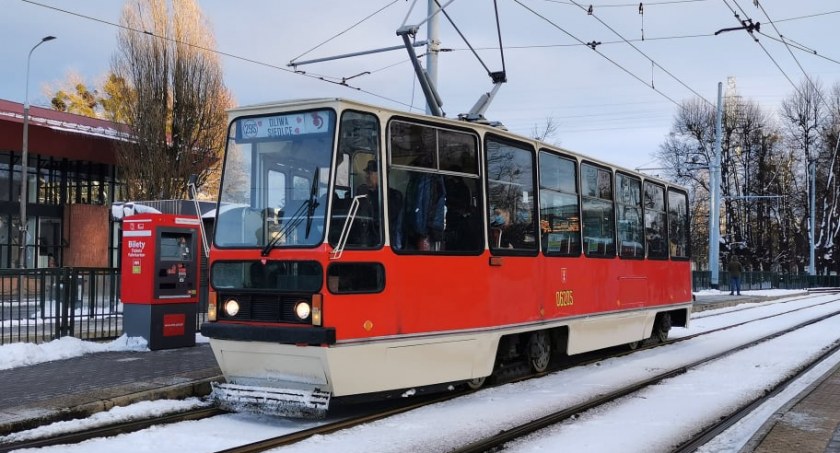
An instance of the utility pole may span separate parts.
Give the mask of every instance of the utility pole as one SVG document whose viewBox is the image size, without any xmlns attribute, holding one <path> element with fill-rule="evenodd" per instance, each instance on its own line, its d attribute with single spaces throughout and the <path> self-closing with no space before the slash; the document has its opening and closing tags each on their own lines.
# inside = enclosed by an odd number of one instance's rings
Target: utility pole
<svg viewBox="0 0 840 453">
<path fill-rule="evenodd" d="M 31 58 L 34 50 L 44 43 L 56 39 L 54 36 L 46 36 L 31 48 L 27 57 L 25 98 L 23 116 L 23 134 L 22 143 L 21 166 L 22 171 L 20 185 L 20 233 L 19 267 L 24 270 L 27 266 L 26 259 L 27 237 L 27 214 L 28 192 L 27 184 L 28 182 L 28 134 L 29 112 L 30 108 L 28 95 L 29 89 L 29 75 Z"/>
<path fill-rule="evenodd" d="M 711 188 L 710 199 L 709 226 L 709 264 L 711 272 L 711 278 L 710 285 L 713 290 L 719 288 L 719 258 L 720 214 L 719 209 L 721 168 L 720 157 L 722 150 L 722 119 L 723 113 L 722 90 L 722 82 L 718 82 L 717 108 L 715 128 L 715 143 L 710 166 L 710 184 Z"/>
<path fill-rule="evenodd" d="M 430 18 L 427 24 L 427 45 L 426 68 L 429 80 L 433 86 L 437 87 L 438 79 L 438 56 L 440 47 L 439 32 L 439 18 L 440 7 L 436 0 L 428 0 L 428 15 Z M 431 114 L 430 108 L 427 104 L 426 113 Z"/>
<path fill-rule="evenodd" d="M 816 275 L 815 266 L 815 230 L 816 226 L 815 215 L 815 209 L 816 174 L 816 161 L 809 156 L 808 167 L 810 183 L 809 218 L 810 216 L 809 223 L 810 228 L 809 235 L 809 257 L 808 274 L 812 276 Z"/>
</svg>

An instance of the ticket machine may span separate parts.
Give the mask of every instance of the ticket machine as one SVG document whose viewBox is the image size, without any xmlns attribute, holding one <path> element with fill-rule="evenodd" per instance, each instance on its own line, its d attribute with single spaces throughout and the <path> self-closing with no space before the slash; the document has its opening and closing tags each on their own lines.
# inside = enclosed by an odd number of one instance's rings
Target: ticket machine
<svg viewBox="0 0 840 453">
<path fill-rule="evenodd" d="M 151 350 L 166 349 L 195 345 L 195 335 L 196 313 L 199 294 L 200 242 L 199 218 L 167 214 L 140 214 L 123 218 L 121 285 L 121 297 L 124 307 L 124 331 L 129 336 L 140 336 L 146 339 Z"/>
</svg>

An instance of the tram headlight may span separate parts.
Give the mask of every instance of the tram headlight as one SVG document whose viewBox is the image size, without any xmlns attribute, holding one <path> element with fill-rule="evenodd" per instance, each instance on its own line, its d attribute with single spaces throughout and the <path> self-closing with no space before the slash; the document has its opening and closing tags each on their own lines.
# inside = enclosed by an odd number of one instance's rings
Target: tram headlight
<svg viewBox="0 0 840 453">
<path fill-rule="evenodd" d="M 238 302 L 234 299 L 228 299 L 224 304 L 224 310 L 225 314 L 229 317 L 235 317 L 240 310 L 240 306 Z"/>
<path fill-rule="evenodd" d="M 294 309 L 296 316 L 301 320 L 305 320 L 309 317 L 311 312 L 311 308 L 310 304 L 306 301 L 300 301 L 295 305 Z"/>
</svg>

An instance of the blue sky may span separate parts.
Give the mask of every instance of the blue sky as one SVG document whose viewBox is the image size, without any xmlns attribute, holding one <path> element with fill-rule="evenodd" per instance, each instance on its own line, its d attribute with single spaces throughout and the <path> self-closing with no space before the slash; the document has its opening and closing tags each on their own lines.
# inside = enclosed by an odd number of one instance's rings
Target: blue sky
<svg viewBox="0 0 840 453">
<path fill-rule="evenodd" d="M 739 94 L 775 111 L 780 101 L 794 91 L 787 77 L 797 83 L 804 77 L 800 67 L 829 86 L 840 80 L 840 30 L 840 4 L 835 0 L 761 0 L 758 8 L 753 0 L 661 0 L 642 3 L 644 14 L 639 15 L 637 3 L 621 0 L 593 2 L 593 16 L 586 13 L 589 3 L 576 6 L 572 0 L 498 0 L 508 80 L 487 112 L 489 119 L 502 121 L 512 131 L 526 135 L 549 116 L 561 125 L 555 141 L 568 149 L 632 168 L 655 165 L 650 155 L 663 142 L 672 125 L 677 103 L 697 94 L 714 103 L 718 84 L 734 76 Z M 400 109 L 423 108 L 422 93 L 416 83 L 405 50 L 300 67 L 308 72 L 334 77 L 349 77 L 367 71 L 372 73 L 349 80 L 363 92 L 282 71 L 292 58 L 308 59 L 403 44 L 395 32 L 407 17 L 411 0 L 326 1 L 205 0 L 200 3 L 215 32 L 218 50 L 242 58 L 222 57 L 226 83 L 240 105 L 294 98 L 342 96 Z M 0 98 L 24 102 L 26 54 L 46 34 L 59 37 L 34 51 L 29 78 L 32 105 L 47 105 L 46 86 L 59 84 L 73 71 L 92 83 L 102 79 L 116 50 L 116 28 L 104 22 L 118 23 L 123 3 L 117 0 L 1 0 L 0 35 L 3 76 L 0 80 Z M 466 112 L 491 85 L 490 79 L 445 18 L 441 20 L 442 47 L 453 51 L 440 54 L 439 88 L 447 117 Z M 459 0 L 446 7 L 454 21 L 475 48 L 491 71 L 502 69 L 498 46 L 492 0 Z M 757 35 L 766 52 L 742 30 L 713 35 L 718 30 L 739 25 L 731 9 L 762 24 L 761 32 L 779 39 L 769 17 L 784 36 L 802 47 L 815 50 L 819 56 L 793 49 L 795 60 L 785 46 L 768 37 Z M 415 24 L 425 16 L 426 1 L 420 0 L 407 21 Z M 600 55 L 581 43 L 596 42 Z M 341 35 L 308 53 L 313 48 L 344 31 Z M 382 7 L 382 12 L 361 21 Z"/>
</svg>

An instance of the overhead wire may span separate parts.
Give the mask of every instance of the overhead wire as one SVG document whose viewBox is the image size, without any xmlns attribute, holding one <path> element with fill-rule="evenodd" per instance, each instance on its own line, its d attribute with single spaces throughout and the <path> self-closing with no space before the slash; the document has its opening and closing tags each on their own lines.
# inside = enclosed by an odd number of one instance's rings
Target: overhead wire
<svg viewBox="0 0 840 453">
<path fill-rule="evenodd" d="M 773 28 L 776 33 L 784 44 L 787 50 L 805 77 L 812 90 L 817 93 L 820 99 L 830 109 L 828 102 L 824 98 L 821 92 L 817 88 L 810 76 L 796 57 L 787 41 L 773 21 L 767 13 L 762 4 L 756 3 Z"/>
<path fill-rule="evenodd" d="M 510 45 L 505 46 L 506 49 L 513 49 L 517 50 L 530 49 L 553 48 L 562 47 L 576 47 L 585 46 L 589 47 L 589 43 L 567 43 L 565 44 L 541 44 L 512 46 Z M 628 41 L 635 42 L 665 40 L 710 37 L 715 36 L 711 33 L 706 34 L 686 35 L 679 36 L 657 37 L 641 39 L 629 39 Z M 623 44 L 627 41 L 620 40 L 616 40 L 612 41 L 604 41 L 599 44 L 599 46 L 604 45 Z M 497 50 L 497 47 L 475 47 L 475 50 Z M 447 50 L 451 51 L 464 51 L 468 49 L 454 47 Z"/>
<path fill-rule="evenodd" d="M 413 105 L 357 87 L 348 84 L 340 77 L 294 70 L 228 52 L 208 48 L 162 36 L 156 36 L 144 30 L 138 30 L 115 23 L 30 0 L 21 0 L 26 3 L 118 28 L 145 34 L 230 58 L 333 84 L 339 85 L 397 104 L 413 109 Z M 530 12 L 577 41 L 577 44 L 538 45 L 532 46 L 506 46 L 515 49 L 575 46 L 588 45 L 552 21 L 523 4 L 518 0 L 513 0 Z M 596 49 L 593 49 L 602 57 L 632 77 L 649 87 L 648 83 L 602 53 Z M 794 17 L 775 21 L 780 22 L 804 19 L 840 13 L 840 11 L 828 11 L 821 13 Z M 400 0 L 394 0 L 341 33 L 343 33 L 354 27 L 392 5 Z M 796 86 L 764 46 L 760 46 L 777 67 L 785 76 L 796 90 Z M 656 38 L 644 38 L 649 41 L 660 39 L 681 39 L 710 36 L 708 35 L 688 35 Z M 678 1 L 651 2 L 647 5 L 658 4 L 692 3 L 706 0 L 682 0 Z M 812 50 L 794 47 L 835 63 L 839 62 L 819 54 Z M 651 87 L 656 92 L 673 104 L 679 105 L 676 101 L 656 88 Z M 610 41 L 602 44 L 613 44 L 635 42 L 639 40 L 629 40 L 622 38 L 622 41 Z M 377 72 L 403 63 L 409 60 L 404 60 L 370 72 Z M 597 5 L 600 7 L 637 6 L 637 4 L 622 4 L 620 5 Z M 304 55 L 338 36 L 338 34 L 301 55 Z M 724 0 L 725 5 L 737 16 L 737 12 Z M 578 3 L 571 1 L 567 4 L 581 8 Z M 776 38 L 759 32 L 763 36 L 778 41 Z M 788 45 L 789 37 L 780 41 Z M 565 3 L 555 0 L 553 3 Z"/>
<path fill-rule="evenodd" d="M 439 10 L 446 18 L 449 21 L 453 28 L 472 52 L 475 57 L 484 68 L 487 73 L 491 73 L 490 69 L 487 66 L 464 35 L 451 18 L 446 10 L 442 8 L 438 0 L 434 0 L 435 4 L 438 6 Z"/>
<path fill-rule="evenodd" d="M 341 82 L 339 77 L 330 76 L 290 69 L 261 61 L 227 52 L 209 48 L 163 36 L 157 35 L 149 31 L 136 29 L 90 16 L 63 9 L 50 5 L 43 4 L 32 0 L 20 0 L 23 2 L 55 11 L 100 23 L 121 29 L 150 36 L 170 42 L 187 46 L 199 50 L 254 64 L 313 79 L 318 80 L 352 89 L 372 96 L 380 99 L 411 108 L 410 104 L 372 92 L 368 90 Z"/>
<path fill-rule="evenodd" d="M 822 91 L 818 89 L 810 77 L 794 54 L 789 45 L 769 15 L 760 3 L 756 2 L 756 4 L 760 9 L 784 43 L 786 48 L 802 72 L 809 84 L 811 88 L 818 96 L 819 100 L 823 102 L 828 110 L 831 111 L 832 107 L 824 97 Z M 834 150 L 834 156 L 837 155 L 838 148 L 840 148 L 840 133 L 836 140 Z"/>
<path fill-rule="evenodd" d="M 813 18 L 827 15 L 840 13 L 840 10 L 830 11 L 821 13 L 817 13 L 809 15 L 799 16 L 791 18 L 781 19 L 775 21 L 776 23 L 804 19 Z"/>
<path fill-rule="evenodd" d="M 590 15 L 597 20 L 604 26 L 611 31 L 640 54 L 650 61 L 654 65 L 659 68 L 676 81 L 691 92 L 696 96 L 704 101 L 708 104 L 714 106 L 713 103 L 706 99 L 695 90 L 689 86 L 668 70 L 654 60 L 644 52 L 625 38 L 613 28 L 595 14 L 591 13 Z M 584 11 L 586 11 L 586 9 L 574 0 L 570 1 Z"/>
<path fill-rule="evenodd" d="M 312 48 L 297 56 L 291 59 L 289 63 L 293 63 L 296 60 L 308 54 L 324 45 L 342 35 L 346 33 L 371 18 L 375 16 L 389 7 L 400 1 L 401 0 L 394 0 L 387 4 L 350 26 Z"/>
<path fill-rule="evenodd" d="M 632 77 L 670 101 L 676 106 L 680 106 L 680 103 L 679 103 L 660 90 L 650 85 L 644 80 L 598 50 L 593 46 L 591 46 L 593 51 Z M 548 18 L 529 7 L 525 5 L 519 0 L 514 0 L 514 2 L 518 4 L 530 12 L 548 23 L 568 36 L 582 44 L 587 45 L 584 41 L 569 32 Z"/>
<path fill-rule="evenodd" d="M 788 45 L 796 49 L 806 53 L 820 58 L 836 64 L 840 64 L 840 60 L 836 60 L 821 54 L 817 50 L 809 48 L 795 41 L 788 37 L 781 39 L 770 35 L 760 31 L 758 33 L 767 38 L 774 41 L 784 44 Z"/>
<path fill-rule="evenodd" d="M 729 4 L 727 0 L 722 0 L 724 4 L 728 7 L 740 24 L 744 25 L 747 32 L 752 38 L 761 48 L 791 85 L 799 94 L 799 89 L 777 61 L 770 53 L 759 39 L 754 35 L 753 31 L 747 28 L 746 27 L 747 19 L 742 20 L 736 10 Z M 732 0 L 745 16 L 746 16 L 746 12 L 738 5 L 736 0 Z"/>
<path fill-rule="evenodd" d="M 704 2 L 709 0 L 666 0 L 664 1 L 643 2 L 646 6 L 651 5 L 663 5 L 674 4 L 689 3 Z M 593 9 L 598 8 L 629 7 L 638 8 L 639 3 L 633 3 L 631 4 L 593 4 Z M 553 3 L 564 4 L 571 6 L 577 6 L 572 0 L 545 0 L 544 1 Z"/>
<path fill-rule="evenodd" d="M 680 35 L 670 36 L 637 38 L 622 40 L 602 41 L 600 45 L 604 45 L 623 44 L 627 41 L 633 42 L 674 40 L 713 37 L 715 33 L 706 33 L 702 34 Z M 529 45 L 507 45 L 506 48 L 519 50 L 524 49 L 533 49 L 559 47 L 570 47 L 589 46 L 585 43 L 569 43 L 565 44 L 541 44 Z M 775 20 L 776 23 L 814 18 L 831 14 L 840 13 L 840 10 Z M 833 62 L 837 62 L 820 54 L 802 44 L 800 50 L 813 54 Z M 770 39 L 781 42 L 779 39 L 756 30 L 760 34 Z M 496 47 L 475 47 L 475 50 L 496 50 Z M 454 47 L 448 49 L 452 51 L 463 51 L 468 49 Z M 560 3 L 558 0 L 543 0 L 547 2 Z M 570 1 L 564 1 L 563 3 L 574 6 Z M 787 40 L 792 41 L 788 36 Z M 623 6 L 632 6 L 630 5 L 620 5 Z"/>
</svg>

